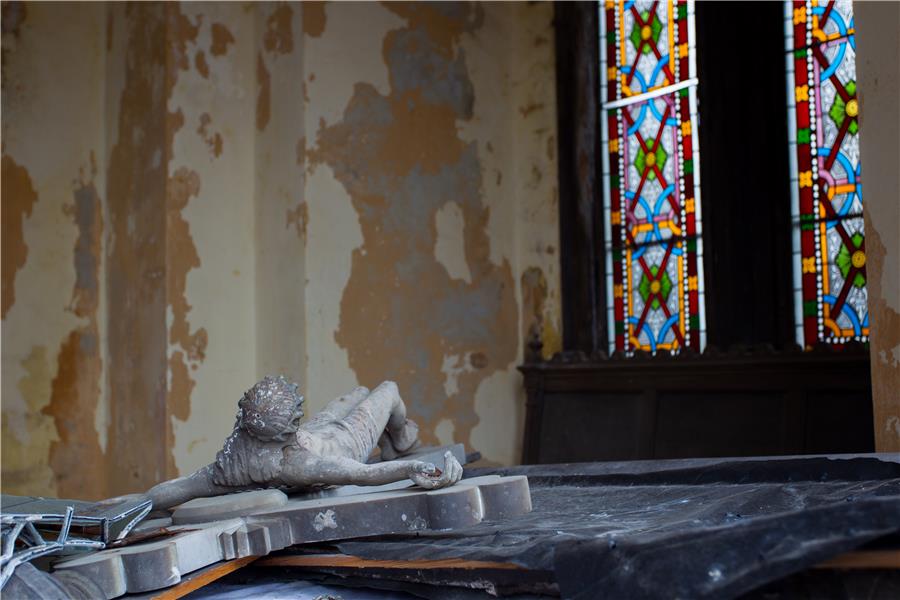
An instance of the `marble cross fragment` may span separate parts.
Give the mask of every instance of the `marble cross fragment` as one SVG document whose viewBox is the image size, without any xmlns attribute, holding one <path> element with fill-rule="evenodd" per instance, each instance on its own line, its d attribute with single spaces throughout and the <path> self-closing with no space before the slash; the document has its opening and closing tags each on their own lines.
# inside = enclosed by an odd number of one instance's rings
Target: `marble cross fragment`
<svg viewBox="0 0 900 600">
<path fill-rule="evenodd" d="M 103 589 L 106 598 L 158 589 L 178 583 L 184 575 L 219 561 L 251 556 L 262 556 L 290 545 L 378 535 L 413 533 L 430 529 L 457 529 L 476 525 L 484 521 L 500 521 L 531 511 L 531 500 L 527 477 L 521 476 L 504 477 L 492 475 L 466 479 L 448 488 L 426 491 L 407 482 L 407 489 L 310 499 L 288 498 L 278 490 L 259 490 L 192 501 L 174 510 L 175 524 L 168 528 L 175 536 L 116 549 L 109 549 L 57 563 L 55 570 L 70 570 L 92 580 Z M 229 518 L 236 510 L 245 513 L 243 517 Z M 213 516 L 224 520 L 208 521 Z"/>
</svg>

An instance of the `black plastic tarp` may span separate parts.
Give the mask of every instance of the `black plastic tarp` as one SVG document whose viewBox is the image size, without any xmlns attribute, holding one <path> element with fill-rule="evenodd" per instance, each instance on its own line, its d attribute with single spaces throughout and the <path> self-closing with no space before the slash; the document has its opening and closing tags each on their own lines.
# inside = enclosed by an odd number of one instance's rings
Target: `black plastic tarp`
<svg viewBox="0 0 900 600">
<path fill-rule="evenodd" d="M 467 476 L 492 474 L 529 476 L 534 510 L 530 514 L 501 523 L 483 523 L 469 529 L 338 542 L 340 552 L 367 558 L 404 560 L 458 558 L 480 561 L 512 562 L 531 570 L 548 572 L 564 598 L 731 598 L 879 538 L 900 532 L 900 456 L 838 457 L 653 461 L 529 466 L 500 469 L 469 469 Z"/>
</svg>

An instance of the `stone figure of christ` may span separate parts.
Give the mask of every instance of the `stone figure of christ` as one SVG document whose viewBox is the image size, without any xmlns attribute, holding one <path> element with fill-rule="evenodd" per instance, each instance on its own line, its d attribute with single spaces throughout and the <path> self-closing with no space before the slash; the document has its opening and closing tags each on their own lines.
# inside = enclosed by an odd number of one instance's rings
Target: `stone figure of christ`
<svg viewBox="0 0 900 600">
<path fill-rule="evenodd" d="M 332 401 L 318 414 L 301 425 L 303 397 L 298 393 L 298 386 L 281 376 L 264 378 L 241 397 L 234 428 L 213 462 L 190 475 L 158 484 L 148 492 L 156 509 L 166 509 L 195 498 L 262 488 L 309 489 L 331 485 L 379 485 L 408 479 L 426 490 L 454 485 L 462 476 L 462 466 L 449 452 L 445 455 L 443 468 L 418 460 L 403 460 L 402 456 L 418 448 L 418 426 L 406 416 L 406 408 L 395 383 L 387 381 L 370 391 L 362 386 Z M 367 465 L 366 460 L 377 444 L 381 449 L 382 462 Z"/>
</svg>

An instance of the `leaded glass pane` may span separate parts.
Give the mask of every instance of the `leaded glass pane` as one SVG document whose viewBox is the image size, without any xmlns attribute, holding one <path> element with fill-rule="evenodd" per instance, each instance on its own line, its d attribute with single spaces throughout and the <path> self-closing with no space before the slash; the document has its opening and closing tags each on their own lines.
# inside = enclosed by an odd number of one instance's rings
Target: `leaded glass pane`
<svg viewBox="0 0 900 600">
<path fill-rule="evenodd" d="M 795 308 L 798 343 L 806 347 L 822 342 L 841 344 L 851 340 L 868 341 L 869 323 L 867 306 L 865 236 L 863 226 L 859 150 L 859 108 L 856 83 L 854 22 L 851 1 L 825 2 L 813 1 L 785 2 L 786 54 L 793 198 L 795 277 Z"/>
<path fill-rule="evenodd" d="M 601 68 L 606 77 L 600 88 L 605 110 L 602 124 L 604 146 L 604 199 L 610 350 L 631 353 L 637 350 L 677 352 L 686 346 L 700 351 L 704 345 L 702 251 L 697 144 L 696 87 L 694 51 L 693 3 L 684 0 L 668 2 L 605 2 L 601 11 Z"/>
</svg>

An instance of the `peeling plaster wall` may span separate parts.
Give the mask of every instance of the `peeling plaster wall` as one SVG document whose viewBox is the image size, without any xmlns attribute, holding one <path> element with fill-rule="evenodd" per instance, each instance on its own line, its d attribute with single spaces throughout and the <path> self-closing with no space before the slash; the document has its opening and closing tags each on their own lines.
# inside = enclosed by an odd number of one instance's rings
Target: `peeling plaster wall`
<svg viewBox="0 0 900 600">
<path fill-rule="evenodd" d="M 106 441 L 104 427 L 96 425 L 96 416 L 104 414 L 103 379 L 105 321 L 104 284 L 100 269 L 105 221 L 100 201 L 105 195 L 105 184 L 98 170 L 105 154 L 104 121 L 104 55 L 105 9 L 102 5 L 3 4 L 2 163 L 2 441 L 3 489 L 5 493 L 74 494 L 81 488 L 81 477 L 96 495 L 102 494 L 104 472 L 80 473 L 78 468 L 101 455 Z"/>
<path fill-rule="evenodd" d="M 492 462 L 510 463 L 518 461 L 524 410 L 521 381 L 514 367 L 521 361 L 524 335 L 533 326 L 544 332 L 547 354 L 559 349 L 559 315 L 554 98 L 551 5 L 493 4 L 326 4 L 323 34 L 307 41 L 307 200 L 309 207 L 307 311 L 311 398 L 319 404 L 347 388 L 348 378 L 372 387 L 385 378 L 395 379 L 427 443 L 462 441 Z M 358 40 L 348 52 L 344 40 Z M 330 65 L 324 74 L 317 64 Z"/>
<path fill-rule="evenodd" d="M 900 3 L 856 2 L 854 6 L 859 44 L 857 59 L 861 105 L 861 160 L 865 170 L 865 221 L 869 303 L 872 326 L 870 342 L 876 447 L 880 452 L 900 452 L 900 112 L 900 39 L 896 36 L 900 27 Z"/>
<path fill-rule="evenodd" d="M 163 478 L 185 473 L 209 461 L 231 425 L 237 399 L 261 374 L 282 372 L 303 382 L 311 412 L 355 385 L 396 379 L 427 443 L 462 441 L 493 463 L 514 463 L 519 459 L 524 405 L 521 377 L 515 370 L 530 332 L 540 332 L 547 356 L 560 347 L 552 4 L 305 3 L 163 3 L 64 5 L 3 3 L 3 57 L 2 474 L 5 492 L 93 498 L 141 490 Z"/>
<path fill-rule="evenodd" d="M 246 117 L 255 111 L 256 30 L 254 16 L 238 3 L 182 3 L 182 18 L 192 26 L 184 39 L 176 43 L 184 57 L 168 101 L 168 113 L 180 115 L 168 165 L 169 182 L 167 232 L 168 250 L 168 397 L 174 436 L 173 456 L 178 473 L 190 472 L 208 463 L 232 425 L 237 398 L 256 378 L 255 256 L 254 205 L 256 163 L 254 122 Z"/>
</svg>

